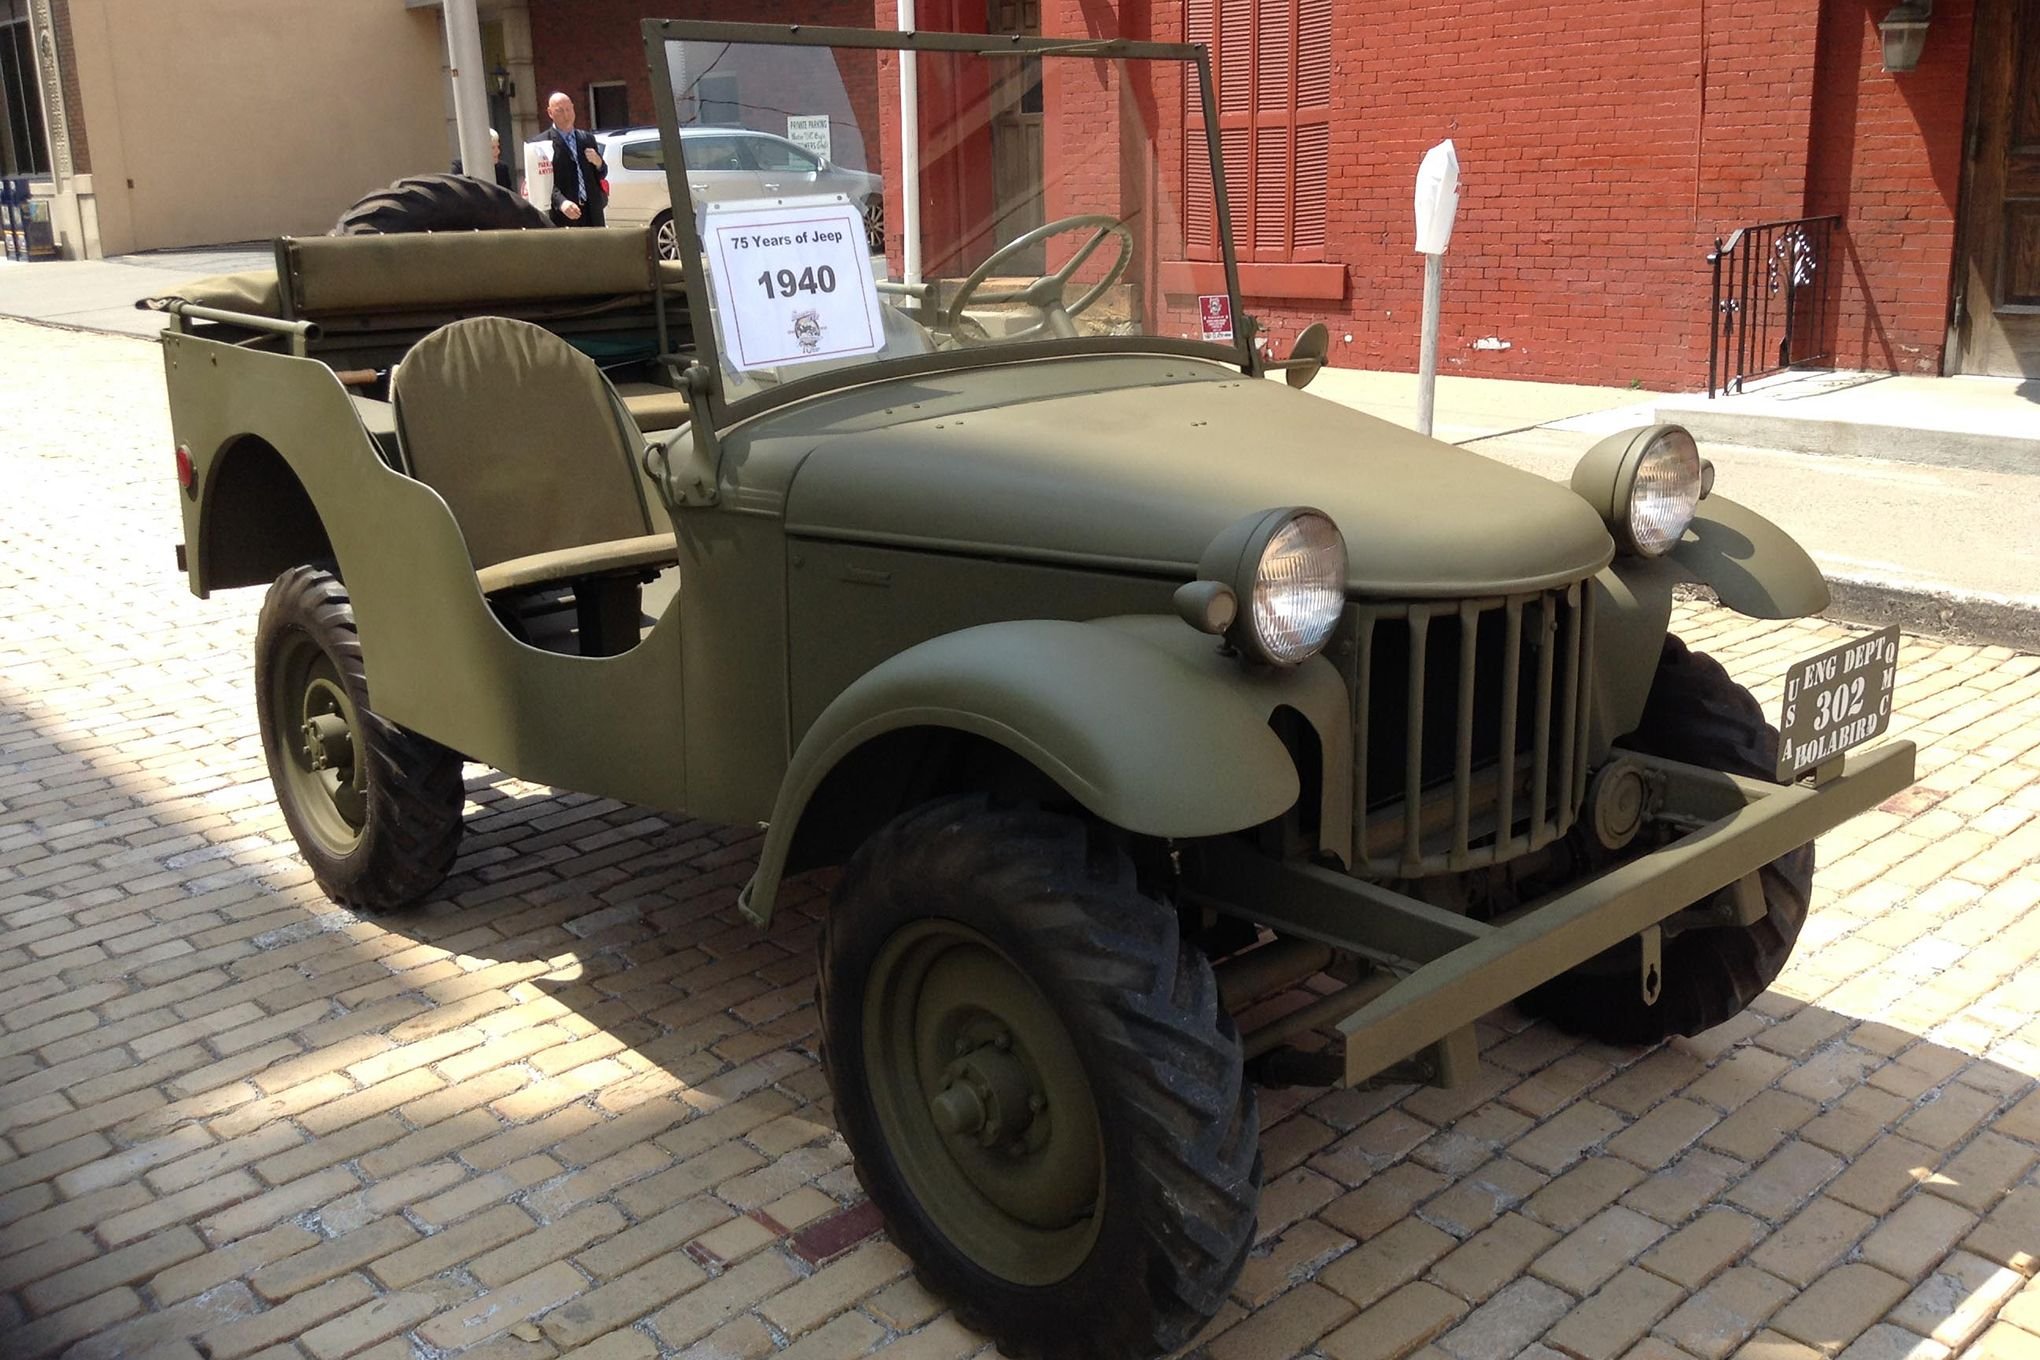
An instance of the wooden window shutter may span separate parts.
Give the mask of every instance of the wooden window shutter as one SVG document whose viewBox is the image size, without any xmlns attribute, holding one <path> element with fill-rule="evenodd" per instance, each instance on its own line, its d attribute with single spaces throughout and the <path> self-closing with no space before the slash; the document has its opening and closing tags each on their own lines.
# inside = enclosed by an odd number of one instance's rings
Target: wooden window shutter
<svg viewBox="0 0 2040 1360">
<path fill-rule="evenodd" d="M 1293 258 L 1300 261 L 1322 261 L 1325 257 L 1327 224 L 1332 76 L 1332 0 L 1299 0 L 1296 91 L 1293 115 L 1295 138 Z"/>
<path fill-rule="evenodd" d="M 1209 44 L 1220 127 L 1220 138 L 1236 243 L 1244 260 L 1259 262 L 1319 261 L 1324 258 L 1327 230 L 1332 70 L 1332 0 L 1186 0 L 1186 39 Z M 1190 259 L 1218 259 L 1217 221 L 1205 163 L 1203 111 L 1195 89 L 1186 95 L 1186 229 Z"/>
<path fill-rule="evenodd" d="M 1217 216 L 1201 90 L 1195 78 L 1186 78 L 1184 85 L 1185 112 L 1183 216 L 1187 259 L 1197 260 L 1218 260 Z M 1214 17 L 1217 0 L 1186 0 L 1185 41 L 1204 44 L 1210 52 L 1215 82 L 1217 53 Z"/>
</svg>

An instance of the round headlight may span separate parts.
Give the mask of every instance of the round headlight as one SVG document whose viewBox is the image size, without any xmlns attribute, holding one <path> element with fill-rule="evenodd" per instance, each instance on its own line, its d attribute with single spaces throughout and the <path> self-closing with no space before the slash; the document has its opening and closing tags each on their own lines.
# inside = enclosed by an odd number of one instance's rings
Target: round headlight
<svg viewBox="0 0 2040 1360">
<path fill-rule="evenodd" d="M 1690 433 L 1675 425 L 1659 425 L 1617 434 L 1595 445 L 1576 467 L 1571 480 L 1572 489 L 1594 506 L 1622 547 L 1633 554 L 1656 558 L 1670 551 L 1680 540 L 1697 512 L 1698 502 L 1705 493 L 1704 466 Z"/>
<path fill-rule="evenodd" d="M 1661 556 L 1677 543 L 1696 513 L 1701 491 L 1701 462 L 1694 439 L 1684 430 L 1675 427 L 1661 433 L 1646 446 L 1636 466 L 1628 500 L 1627 516 L 1630 544 L 1639 554 L 1649 557 Z"/>
<path fill-rule="evenodd" d="M 1226 583 L 1241 606 L 1224 633 L 1233 646 L 1257 659 L 1280 665 L 1296 665 L 1319 652 L 1329 640 L 1343 610 L 1348 560 L 1343 537 L 1327 515 L 1310 508 L 1286 508 L 1261 512 L 1235 523 L 1215 539 L 1200 563 L 1200 579 Z"/>
<path fill-rule="evenodd" d="M 1343 607 L 1347 562 L 1344 540 L 1329 518 L 1317 512 L 1303 512 L 1287 520 L 1268 541 L 1254 577 L 1248 613 L 1260 652 L 1271 662 L 1294 665 L 1319 652 L 1329 639 Z"/>
</svg>

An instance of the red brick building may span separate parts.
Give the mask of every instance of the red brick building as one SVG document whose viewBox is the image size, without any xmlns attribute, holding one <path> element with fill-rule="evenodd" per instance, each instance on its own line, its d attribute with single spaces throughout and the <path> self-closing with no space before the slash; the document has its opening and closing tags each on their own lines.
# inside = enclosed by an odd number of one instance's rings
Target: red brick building
<svg viewBox="0 0 2040 1360">
<path fill-rule="evenodd" d="M 1802 270 L 1794 353 L 1837 366 L 1912 372 L 2040 373 L 2040 0 L 1935 0 L 1916 70 L 1885 71 L 1879 26 L 1894 0 L 1698 0 L 1672 7 L 1618 0 L 1417 0 L 1367 8 L 1301 0 L 918 0 L 917 27 L 1202 41 L 1213 49 L 1222 142 L 1247 306 L 1280 347 L 1312 319 L 1331 323 L 1335 364 L 1413 368 L 1423 268 L 1413 251 L 1412 184 L 1423 150 L 1450 136 L 1463 164 L 1462 204 L 1447 264 L 1442 353 L 1449 372 L 1685 389 L 1706 384 L 1714 303 L 1709 256 L 1717 240 L 1754 224 L 1814 218 L 1811 259 L 1786 235 L 1745 238 L 1730 279 L 1749 279 L 1745 308 L 1781 307 L 1771 283 Z M 571 91 L 621 81 L 632 117 L 649 122 L 651 102 L 636 26 L 642 0 L 528 0 L 538 83 Z M 897 0 L 734 0 L 704 7 L 721 18 L 893 27 Z M 1191 248 L 1163 282 L 1192 292 L 1198 258 L 1196 156 L 1189 156 Z M 1762 370 L 1780 338 L 1753 328 L 1746 365 Z M 1194 103 L 1184 113 L 1193 146 L 1202 122 Z"/>
</svg>

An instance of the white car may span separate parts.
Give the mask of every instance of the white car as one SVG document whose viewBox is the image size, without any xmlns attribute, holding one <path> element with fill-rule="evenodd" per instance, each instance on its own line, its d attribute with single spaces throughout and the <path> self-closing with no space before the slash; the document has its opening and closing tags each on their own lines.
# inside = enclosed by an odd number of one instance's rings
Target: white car
<svg viewBox="0 0 2040 1360">
<path fill-rule="evenodd" d="M 784 137 L 743 127 L 692 126 L 679 129 L 691 190 L 703 199 L 743 198 L 841 192 L 861 206 L 873 252 L 883 249 L 883 179 L 876 174 L 836 165 Z M 679 250 L 658 129 L 634 128 L 595 134 L 609 169 L 607 223 L 619 226 L 652 225 L 661 259 L 678 259 Z"/>
</svg>

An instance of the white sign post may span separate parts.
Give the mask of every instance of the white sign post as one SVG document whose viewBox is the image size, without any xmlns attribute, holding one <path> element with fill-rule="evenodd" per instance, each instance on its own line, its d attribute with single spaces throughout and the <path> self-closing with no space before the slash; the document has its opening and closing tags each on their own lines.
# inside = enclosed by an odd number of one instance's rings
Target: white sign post
<svg viewBox="0 0 2040 1360">
<path fill-rule="evenodd" d="M 1449 243 L 1458 204 L 1459 165 L 1455 147 L 1449 138 L 1427 151 L 1420 165 L 1415 189 L 1416 250 L 1426 258 L 1418 392 L 1418 430 L 1424 435 L 1432 434 L 1442 291 L 1442 259 Z"/>
<path fill-rule="evenodd" d="M 787 119 L 787 139 L 826 161 L 832 159 L 831 118 L 827 115 L 798 115 L 788 114 Z"/>
<path fill-rule="evenodd" d="M 845 196 L 839 194 L 806 199 L 725 201 L 705 205 L 704 235 L 725 358 L 734 369 L 749 370 L 874 353 L 884 345 L 883 321 L 860 212 Z"/>
</svg>

